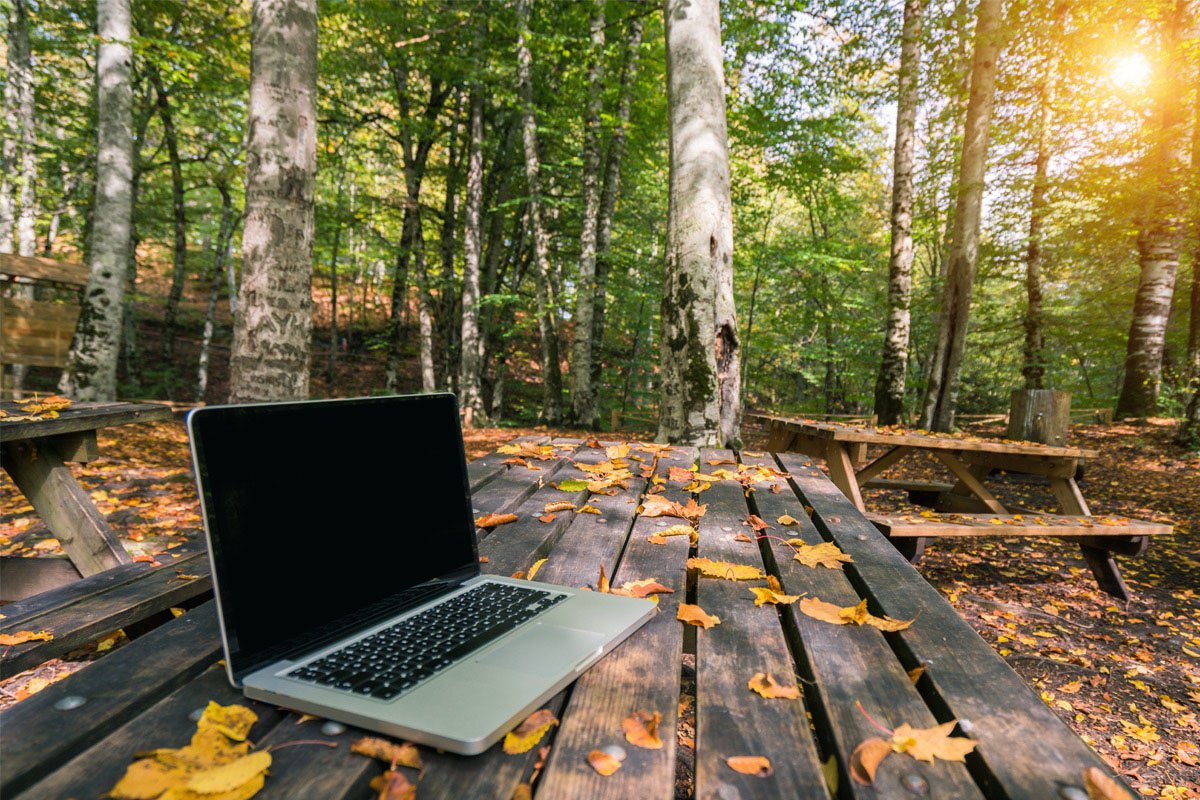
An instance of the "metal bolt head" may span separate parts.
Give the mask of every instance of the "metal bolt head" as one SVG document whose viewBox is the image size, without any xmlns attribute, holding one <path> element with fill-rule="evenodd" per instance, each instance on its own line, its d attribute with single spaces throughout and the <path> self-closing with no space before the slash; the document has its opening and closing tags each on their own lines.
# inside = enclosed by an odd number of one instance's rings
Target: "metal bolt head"
<svg viewBox="0 0 1200 800">
<path fill-rule="evenodd" d="M 201 718 L 205 709 L 195 709 L 189 713 L 188 718 L 191 722 L 198 722 Z"/>
<path fill-rule="evenodd" d="M 928 782 L 921 776 L 915 773 L 907 773 L 901 777 L 900 782 L 902 787 L 909 792 L 916 795 L 924 795 L 928 794 L 929 788 Z"/>
<path fill-rule="evenodd" d="M 73 710 L 82 706 L 87 702 L 87 698 L 77 695 L 68 695 L 57 701 L 54 705 L 55 710 L 66 711 Z"/>
<path fill-rule="evenodd" d="M 627 756 L 626 750 L 620 746 L 615 744 L 611 744 L 600 748 L 601 751 L 610 756 L 619 762 L 623 762 Z"/>
<path fill-rule="evenodd" d="M 1089 796 L 1088 792 L 1080 787 L 1072 785 L 1067 785 L 1059 788 L 1058 795 L 1061 800 L 1088 800 Z"/>
<path fill-rule="evenodd" d="M 346 726 L 336 721 L 327 721 L 321 726 L 320 731 L 323 735 L 330 736 L 336 736 L 346 732 Z"/>
<path fill-rule="evenodd" d="M 968 719 L 958 719 L 958 727 L 964 734 L 971 735 L 974 729 L 974 725 L 972 721 Z"/>
</svg>

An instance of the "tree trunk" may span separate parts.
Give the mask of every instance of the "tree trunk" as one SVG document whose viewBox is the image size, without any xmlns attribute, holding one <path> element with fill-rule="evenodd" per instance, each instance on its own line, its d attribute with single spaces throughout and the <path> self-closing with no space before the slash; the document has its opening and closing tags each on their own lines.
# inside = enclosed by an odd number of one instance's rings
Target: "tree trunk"
<svg viewBox="0 0 1200 800">
<path fill-rule="evenodd" d="M 454 340 L 459 333 L 456 329 L 456 309 L 457 301 L 455 289 L 454 263 L 456 243 L 457 199 L 461 177 L 462 157 L 459 140 L 462 126 L 458 119 L 461 112 L 462 103 L 460 93 L 452 117 L 454 121 L 450 129 L 442 220 L 439 242 L 441 270 L 437 280 L 437 299 L 434 308 L 434 320 L 438 346 L 435 350 L 437 387 L 447 391 L 454 391 L 457 375 Z"/>
<path fill-rule="evenodd" d="M 246 177 L 246 216 L 242 242 L 243 270 L 239 313 L 235 322 L 231 364 L 231 401 L 306 399 L 308 395 L 311 345 L 311 284 L 313 249 L 316 130 L 317 0 L 254 0 L 251 23 L 251 65 Z"/>
<path fill-rule="evenodd" d="M 696 446 L 729 446 L 737 444 L 740 419 L 739 345 L 732 292 L 732 221 L 720 18 L 717 0 L 666 0 L 666 48 L 670 149 L 669 210 L 661 318 L 661 392 L 658 440 Z"/>
<path fill-rule="evenodd" d="M 916 117 L 919 105 L 918 84 L 923 0 L 905 0 L 900 62 L 891 216 L 891 248 L 889 266 L 888 297 L 889 312 L 880 370 L 875 387 L 875 412 L 881 425 L 894 425 L 903 421 L 909 348 L 913 249 L 912 225 L 913 209 L 913 170 Z"/>
<path fill-rule="evenodd" d="M 1026 259 L 1026 278 L 1027 304 L 1024 322 L 1025 335 L 1022 372 L 1026 390 L 1039 390 L 1044 388 L 1045 363 L 1045 344 L 1044 317 L 1042 309 L 1042 231 L 1047 210 L 1048 171 L 1050 159 L 1048 139 L 1052 116 L 1053 96 L 1051 83 L 1054 79 L 1052 68 L 1045 77 L 1040 90 L 1037 150 L 1032 191 L 1028 247 Z"/>
<path fill-rule="evenodd" d="M 1001 49 L 1001 0 L 980 0 L 977 11 L 971 84 L 958 177 L 958 190 L 948 271 L 942 294 L 942 316 L 920 426 L 929 430 L 948 431 L 953 429 L 965 349 L 971 297 L 977 265 L 982 200 L 991 120 L 995 91 L 996 63 Z"/>
<path fill-rule="evenodd" d="M 581 427 L 597 429 L 599 421 L 596 387 L 592 380 L 594 351 L 593 334 L 596 288 L 597 231 L 600 196 L 600 141 L 603 92 L 605 31 L 605 0 L 593 0 L 588 75 L 588 99 L 584 122 L 582 162 L 582 222 L 580 240 L 580 266 L 576 290 L 574 343 L 571 362 L 572 386 L 571 392 L 572 420 Z"/>
<path fill-rule="evenodd" d="M 197 403 L 205 402 L 208 382 L 210 345 L 215 331 L 215 317 L 221 286 L 224 280 L 225 263 L 230 257 L 235 220 L 232 199 L 228 186 L 223 183 L 217 187 L 222 196 L 222 209 L 212 269 L 208 277 L 210 288 L 198 365 L 195 399 Z"/>
<path fill-rule="evenodd" d="M 150 78 L 157 94 L 157 108 L 163 127 L 163 135 L 168 153 L 171 176 L 173 211 L 173 228 L 174 232 L 172 280 L 164 312 L 161 356 L 169 370 L 173 362 L 177 312 L 182 296 L 186 275 L 187 242 L 186 237 L 186 211 L 182 167 L 173 115 L 169 98 L 157 70 L 150 69 Z"/>
<path fill-rule="evenodd" d="M 1189 303 L 1189 330 L 1187 356 L 1187 376 L 1200 389 L 1200 75 L 1198 73 L 1195 92 L 1195 108 L 1193 117 L 1192 150 L 1191 160 L 1193 227 L 1193 248 L 1191 284 Z"/>
<path fill-rule="evenodd" d="M 534 103 L 531 55 L 528 43 L 531 0 L 516 0 L 518 35 L 517 71 L 522 109 L 522 132 L 527 188 L 529 196 L 529 218 L 534 250 L 536 297 L 543 379 L 543 400 L 540 418 L 545 424 L 556 425 L 562 421 L 562 385 L 557 324 L 557 304 L 551 273 L 548 232 L 544 228 L 536 118 Z"/>
<path fill-rule="evenodd" d="M 1186 156 L 1186 115 L 1183 104 L 1184 95 L 1176 81 L 1188 70 L 1184 42 L 1188 26 L 1188 0 L 1175 0 L 1173 11 L 1162 19 L 1161 61 L 1155 70 L 1151 89 L 1155 110 L 1148 123 L 1149 145 L 1141 167 L 1141 183 L 1150 194 L 1140 205 L 1144 210 L 1137 242 L 1140 274 L 1128 339 L 1124 378 L 1116 409 L 1117 418 L 1151 416 L 1157 411 L 1165 336 L 1185 229 L 1183 197 Z"/>
<path fill-rule="evenodd" d="M 479 333 L 480 275 L 481 239 L 482 233 L 481 213 L 483 189 L 483 97 L 481 87 L 471 86 L 469 103 L 470 111 L 470 132 L 464 215 L 463 249 L 464 253 L 460 369 L 458 383 L 460 407 L 464 414 L 464 420 L 470 427 L 485 427 L 488 423 L 486 409 L 483 401 L 481 381 L 482 363 L 482 342 Z"/>
<path fill-rule="evenodd" d="M 342 218 L 342 209 L 345 175 L 344 164 L 338 182 L 335 205 L 335 228 L 330 261 L 331 313 L 329 346 L 325 374 L 326 384 L 331 390 L 334 383 L 338 345 L 337 301 L 338 289 L 338 262 L 343 223 Z"/>
<path fill-rule="evenodd" d="M 1188 405 L 1186 413 L 1177 438 L 1178 443 L 1193 451 L 1200 451 L 1200 385 L 1196 385 Z"/>
<path fill-rule="evenodd" d="M 1071 393 L 1059 390 L 1026 388 L 1022 390 L 1012 390 L 1010 397 L 1009 416 L 1005 438 L 1012 440 L 1037 442 L 1057 446 L 1065 446 L 1070 418 Z"/>
<path fill-rule="evenodd" d="M 607 283 L 611 267 L 611 255 L 612 225 L 616 202 L 619 193 L 621 164 L 626 144 L 627 132 L 631 111 L 634 78 L 643 35 L 644 17 L 636 10 L 630 19 L 620 83 L 615 127 L 611 135 L 605 162 L 604 182 L 601 194 L 597 231 L 595 310 L 593 316 L 592 351 L 592 386 L 600 386 L 605 324 Z"/>
<path fill-rule="evenodd" d="M 129 0 L 97 0 L 97 20 L 99 39 L 96 65 L 98 154 L 88 283 L 85 290 L 79 319 L 59 390 L 78 401 L 115 401 L 118 357 L 123 318 L 123 299 L 129 256 L 132 203 L 131 188 L 133 165 L 131 66 L 131 17 Z"/>
<path fill-rule="evenodd" d="M 427 393 L 437 391 L 433 349 L 433 337 L 432 300 L 429 287 L 429 278 L 425 254 L 424 237 L 419 209 L 416 218 L 417 232 L 412 244 L 412 253 L 418 284 L 419 357 L 422 382 L 422 391 Z"/>
</svg>

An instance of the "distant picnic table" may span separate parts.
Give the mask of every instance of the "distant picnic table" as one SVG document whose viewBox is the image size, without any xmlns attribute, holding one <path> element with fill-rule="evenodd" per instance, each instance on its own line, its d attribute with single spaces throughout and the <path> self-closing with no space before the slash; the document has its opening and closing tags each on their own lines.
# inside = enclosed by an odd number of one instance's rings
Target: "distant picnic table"
<svg viewBox="0 0 1200 800">
<path fill-rule="evenodd" d="M 696 798 L 826 798 L 828 781 L 838 782 L 837 797 L 1051 798 L 1083 796 L 1083 770 L 1112 771 L 1032 691 L 805 455 L 650 447 L 608 450 L 608 443 L 533 439 L 468 465 L 476 515 L 515 514 L 517 520 L 478 531 L 482 571 L 505 576 L 537 569 L 537 580 L 602 590 L 601 571 L 614 588 L 653 577 L 663 585 L 657 617 L 546 705 L 561 722 L 524 755 L 506 755 L 498 745 L 478 757 L 462 757 L 423 748 L 418 798 L 509 798 L 533 777 L 533 798 L 673 799 L 681 761 L 693 760 Z M 133 564 L 106 583 L 106 573 L 7 608 L 0 632 L 47 629 L 56 638 L 9 648 L 0 661 L 52 655 L 74 625 L 127 625 L 135 607 L 161 612 L 169 601 L 202 604 L 0 714 L 1 795 L 15 798 L 100 796 L 112 788 L 139 751 L 185 745 L 195 728 L 195 713 L 209 702 L 246 704 L 259 716 L 249 737 L 260 749 L 304 739 L 336 743 L 339 747 L 299 746 L 277 749 L 260 798 L 367 798 L 381 764 L 349 752 L 349 742 L 364 734 L 244 699 L 225 682 L 213 601 L 204 602 L 209 570 L 202 556 L 174 553 L 159 565 Z M 851 754 L 861 742 L 906 724 L 922 730 L 953 720 L 977 746 L 964 763 L 891 754 L 882 762 L 871 787 L 853 781 L 848 771 Z M 868 624 L 834 624 L 802 612 L 800 602 L 756 605 L 756 594 L 769 589 L 768 574 L 782 595 L 828 602 L 862 622 L 867 613 L 912 624 L 887 633 Z M 644 749 L 624 740 L 623 721 L 635 712 L 661 713 L 661 749 Z M 682 674 L 695 666 L 694 743 L 677 739 Z M 588 766 L 589 752 L 615 745 L 625 750 L 620 769 L 605 778 Z M 840 548 L 840 567 L 807 566 L 793 556 L 819 544 L 826 556 Z M 748 687 L 758 673 L 768 674 L 795 698 L 767 699 Z M 766 758 L 771 772 L 763 777 L 736 772 L 727 760 L 741 755 Z M 720 623 L 699 629 L 676 619 L 682 604 L 696 605 Z M 610 481 L 617 461 L 627 465 L 631 478 Z M 734 564 L 754 578 L 732 581 Z M 263 580 L 285 580 L 263 564 Z"/>
<path fill-rule="evenodd" d="M 1148 547 L 1149 536 L 1170 533 L 1172 526 L 1111 515 L 1094 517 L 1075 478 L 1084 460 L 1098 456 L 1095 450 L 956 434 L 767 417 L 770 427 L 769 447 L 774 451 L 795 451 L 826 460 L 832 482 L 912 560 L 917 559 L 932 538 L 974 536 L 1064 536 L 1076 540 L 1101 589 L 1126 601 L 1130 596 L 1113 555 L 1139 555 Z M 1006 507 L 984 484 L 994 471 L 1041 476 L 1056 500 L 1059 514 L 1043 514 L 1026 508 Z M 905 489 L 913 501 L 944 513 L 925 512 L 919 515 L 868 513 L 861 491 L 868 488 Z M 881 476 L 907 457 L 920 453 L 927 453 L 943 465 L 955 479 L 953 483 L 885 479 Z M 881 446 L 884 452 L 868 461 L 868 446 Z"/>
</svg>

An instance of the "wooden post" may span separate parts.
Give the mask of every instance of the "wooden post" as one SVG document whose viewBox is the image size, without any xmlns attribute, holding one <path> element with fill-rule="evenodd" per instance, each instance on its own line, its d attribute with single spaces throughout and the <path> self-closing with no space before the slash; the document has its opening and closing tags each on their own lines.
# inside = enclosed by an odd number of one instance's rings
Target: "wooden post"
<svg viewBox="0 0 1200 800">
<path fill-rule="evenodd" d="M 1043 389 L 1027 390 L 1013 390 L 1011 394 L 1009 419 L 1006 438 L 1013 440 L 1031 441 L 1060 446 L 1065 446 L 1069 421 L 1071 394 L 1064 391 Z"/>
</svg>

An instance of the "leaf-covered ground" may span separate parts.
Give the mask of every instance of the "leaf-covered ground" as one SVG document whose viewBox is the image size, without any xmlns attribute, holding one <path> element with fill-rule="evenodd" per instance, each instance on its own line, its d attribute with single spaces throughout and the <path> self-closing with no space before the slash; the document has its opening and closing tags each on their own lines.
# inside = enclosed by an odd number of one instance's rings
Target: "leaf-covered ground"
<svg viewBox="0 0 1200 800">
<path fill-rule="evenodd" d="M 1118 559 L 1134 598 L 1127 606 L 1098 591 L 1075 546 L 1047 538 L 946 540 L 933 544 L 916 566 L 1052 708 L 1145 795 L 1166 798 L 1200 798 L 1200 568 L 1200 546 L 1191 534 L 1200 529 L 1200 459 L 1170 445 L 1171 423 L 1152 419 L 1146 423 L 1073 427 L 1071 443 L 1100 450 L 1100 457 L 1088 463 L 1081 487 L 1094 512 L 1172 522 L 1176 533 L 1156 538 L 1144 557 Z M 159 553 L 171 544 L 201 532 L 185 432 L 177 423 L 156 423 L 100 432 L 100 459 L 72 469 L 134 555 Z M 0 555 L 52 555 L 62 551 L 5 474 L 0 477 Z M 58 680 L 122 640 L 111 636 L 105 643 L 89 645 L 62 661 L 56 660 L 0 684 L 0 709 Z M 478 457 L 517 436 L 546 430 L 496 428 L 467 432 L 468 458 Z M 1000 483 L 999 497 L 1037 508 L 1054 502 L 1037 484 L 1008 479 Z M 903 494 L 872 490 L 867 505 L 883 510 L 911 512 Z M 895 470 L 895 476 L 946 480 L 939 465 L 912 461 Z M 755 431 L 746 432 L 753 446 L 764 445 Z M 693 735 L 687 728 L 679 733 L 684 742 Z"/>
</svg>

